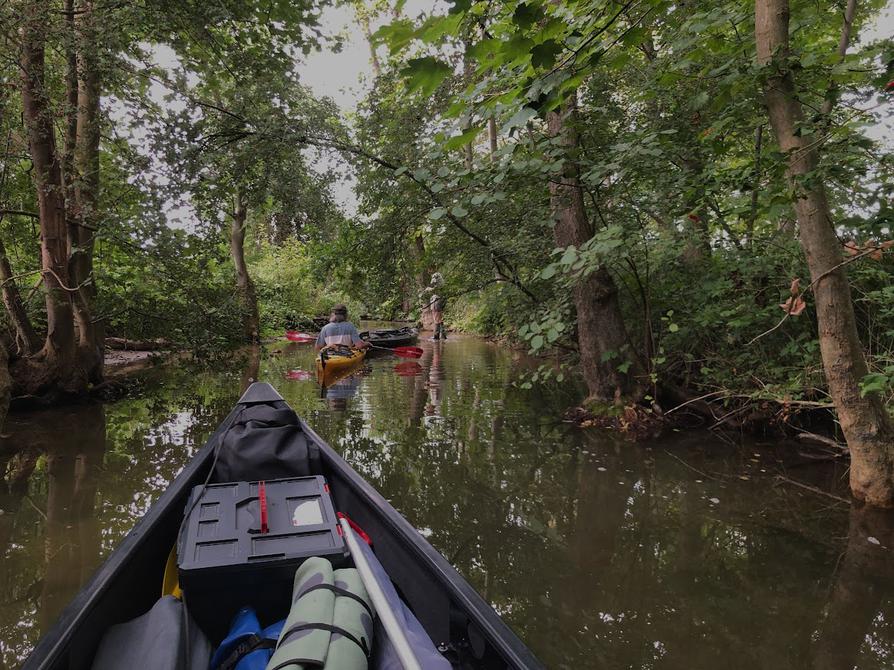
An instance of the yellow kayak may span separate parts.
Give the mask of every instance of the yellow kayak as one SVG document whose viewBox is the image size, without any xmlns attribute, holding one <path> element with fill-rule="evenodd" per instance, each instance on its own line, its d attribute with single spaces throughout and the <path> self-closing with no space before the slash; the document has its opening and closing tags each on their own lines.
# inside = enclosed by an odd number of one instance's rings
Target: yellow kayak
<svg viewBox="0 0 894 670">
<path fill-rule="evenodd" d="M 345 346 L 334 346 L 322 349 L 318 354 L 316 365 L 318 382 L 324 387 L 328 387 L 344 377 L 352 373 L 364 360 L 367 351 Z"/>
</svg>

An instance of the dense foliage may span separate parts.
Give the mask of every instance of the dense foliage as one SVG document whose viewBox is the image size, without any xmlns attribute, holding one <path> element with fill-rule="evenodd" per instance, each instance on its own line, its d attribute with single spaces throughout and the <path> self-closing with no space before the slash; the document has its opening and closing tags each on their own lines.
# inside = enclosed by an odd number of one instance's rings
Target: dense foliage
<svg viewBox="0 0 894 670">
<path fill-rule="evenodd" d="M 807 270 L 797 239 L 784 157 L 775 144 L 760 91 L 765 74 L 755 63 L 753 4 L 748 3 L 584 2 L 455 2 L 446 13 L 394 20 L 375 35 L 392 55 L 360 113 L 359 130 L 363 144 L 401 166 L 398 170 L 364 161 L 358 166 L 362 207 L 385 230 L 367 242 L 371 283 L 382 269 L 406 279 L 435 268 L 445 275 L 453 302 L 448 316 L 455 325 L 489 335 L 523 339 L 534 352 L 554 351 L 573 368 L 576 337 L 571 286 L 599 267 L 607 266 L 620 289 L 624 321 L 636 354 L 615 353 L 619 367 L 640 356 L 654 386 L 666 381 L 698 392 L 823 403 L 825 392 Z M 792 33 L 801 102 L 814 113 L 803 130 L 818 136 L 824 158 L 813 179 L 825 181 L 853 286 L 860 336 L 870 355 L 872 371 L 863 387 L 891 393 L 893 322 L 890 309 L 892 160 L 891 145 L 870 137 L 889 115 L 891 41 L 860 39 L 877 15 L 881 2 L 859 6 L 846 56 L 836 51 L 843 25 L 844 2 L 821 7 L 794 2 Z M 549 182 L 559 179 L 568 160 L 577 162 L 592 236 L 586 244 L 553 249 Z M 544 119 L 570 98 L 577 98 L 579 146 L 570 156 L 549 133 Z M 401 239 L 406 253 L 394 258 L 385 236 Z"/>
<path fill-rule="evenodd" d="M 606 0 L 477 2 L 460 0 L 418 16 L 405 16 L 403 3 L 355 3 L 359 27 L 370 40 L 376 75 L 356 113 L 345 119 L 331 101 L 317 99 L 296 76 L 295 64 L 312 49 L 338 47 L 320 29 L 318 3 L 219 3 L 215 8 L 159 2 L 140 8 L 101 3 L 77 5 L 103 25 L 120 25 L 120 35 L 98 49 L 103 92 L 99 203 L 94 266 L 95 316 L 112 336 L 166 338 L 205 352 L 241 341 L 248 312 L 257 311 L 260 335 L 273 335 L 344 300 L 355 313 L 423 317 L 421 293 L 435 269 L 445 276 L 449 323 L 467 331 L 507 338 L 557 359 L 532 378 L 565 377 L 577 369 L 581 338 L 579 285 L 595 277 L 608 292 L 617 291 L 624 345 L 599 351 L 599 364 L 636 377 L 647 402 L 670 388 L 727 402 L 738 398 L 827 406 L 809 272 L 797 236 L 792 184 L 768 118 L 763 91 L 769 73 L 756 62 L 754 4 L 731 0 L 719 3 L 615 2 Z M 841 48 L 846 4 L 792 3 L 791 46 L 800 102 L 810 113 L 800 129 L 821 147 L 821 163 L 807 180 L 824 183 L 852 286 L 859 331 L 872 370 L 862 380 L 864 393 L 894 394 L 894 314 L 891 307 L 892 151 L 876 131 L 890 115 L 892 40 L 864 38 L 883 6 L 876 0 L 859 6 Z M 45 327 L 39 280 L 38 214 L 17 90 L 17 42 L 11 34 L 3 67 L 2 237 L 11 275 L 37 331 Z M 50 3 L 19 3 L 48 12 L 46 87 L 62 142 L 66 73 L 69 23 Z M 554 227 L 562 190 L 571 180 L 583 196 L 584 243 L 561 243 Z M 345 176 L 344 167 L 354 171 L 358 213 L 347 218 L 332 196 L 331 184 Z"/>
</svg>

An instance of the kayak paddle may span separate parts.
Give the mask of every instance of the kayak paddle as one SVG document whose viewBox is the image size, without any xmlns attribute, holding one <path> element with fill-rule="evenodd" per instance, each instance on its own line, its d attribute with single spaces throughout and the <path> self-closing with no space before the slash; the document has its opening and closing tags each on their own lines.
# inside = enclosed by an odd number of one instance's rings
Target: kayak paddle
<svg viewBox="0 0 894 670">
<path fill-rule="evenodd" d="M 423 348 L 412 346 L 405 346 L 389 348 L 370 344 L 369 347 L 375 349 L 383 350 L 404 358 L 420 358 L 423 354 Z"/>
</svg>

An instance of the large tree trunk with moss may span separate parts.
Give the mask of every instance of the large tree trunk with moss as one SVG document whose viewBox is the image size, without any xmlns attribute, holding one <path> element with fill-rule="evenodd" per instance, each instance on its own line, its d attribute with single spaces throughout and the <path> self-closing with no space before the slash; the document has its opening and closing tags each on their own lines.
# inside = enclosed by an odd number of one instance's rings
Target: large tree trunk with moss
<svg viewBox="0 0 894 670">
<path fill-rule="evenodd" d="M 46 295 L 47 333 L 43 348 L 35 356 L 19 360 L 13 370 L 17 393 L 34 395 L 52 392 L 83 393 L 87 386 L 86 376 L 78 364 L 72 308 L 72 290 L 68 269 L 69 246 L 61 168 L 55 142 L 52 111 L 45 86 L 45 31 L 51 22 L 51 5 L 47 2 L 31 2 L 25 6 L 23 14 L 21 58 L 21 83 L 24 121 L 26 125 L 39 208 L 41 243 L 41 264 Z"/>
<path fill-rule="evenodd" d="M 801 242 L 814 285 L 821 352 L 826 378 L 851 455 L 850 483 L 853 496 L 875 506 L 894 507 L 894 430 L 878 393 L 861 395 L 860 382 L 868 371 L 858 334 L 848 278 L 842 263 L 841 245 L 836 235 L 823 183 L 816 173 L 819 165 L 818 145 L 814 137 L 802 133 L 803 114 L 789 62 L 789 8 L 787 0 L 756 0 L 756 30 L 758 63 L 767 68 L 764 92 L 769 118 L 781 150 L 787 155 L 787 174 L 796 197 L 794 204 Z"/>
<path fill-rule="evenodd" d="M 103 375 L 105 329 L 102 322 L 93 319 L 96 290 L 93 264 L 96 232 L 99 226 L 98 203 L 100 162 L 99 157 L 100 135 L 100 88 L 98 54 L 98 38 L 95 15 L 92 2 L 84 0 L 76 20 L 78 46 L 78 58 L 76 143 L 74 149 L 76 217 L 73 225 L 69 229 L 71 237 L 71 255 L 69 263 L 71 281 L 80 289 L 74 296 L 74 313 L 78 334 L 78 346 L 80 363 L 93 383 L 101 382 Z"/>
<path fill-rule="evenodd" d="M 245 339 L 250 342 L 259 341 L 260 335 L 259 312 L 254 284 L 249 274 L 245 259 L 244 248 L 247 212 L 245 202 L 241 192 L 237 189 L 234 206 L 230 238 L 230 245 L 231 257 L 235 267 L 237 293 L 243 313 L 243 327 Z"/>
<path fill-rule="evenodd" d="M 582 371 L 591 399 L 602 402 L 637 401 L 641 399 L 640 370 L 636 357 L 631 349 L 620 309 L 617 286 L 605 266 L 598 268 L 577 283 L 574 288 L 574 302 L 577 314 L 577 332 Z M 578 137 L 575 125 L 577 114 L 576 103 L 572 100 L 559 110 L 549 113 L 547 121 L 550 136 L 559 138 L 567 153 L 563 175 L 550 183 L 551 206 L 554 219 L 554 240 L 558 247 L 580 246 L 589 240 L 593 233 L 586 213 L 577 164 Z"/>
</svg>

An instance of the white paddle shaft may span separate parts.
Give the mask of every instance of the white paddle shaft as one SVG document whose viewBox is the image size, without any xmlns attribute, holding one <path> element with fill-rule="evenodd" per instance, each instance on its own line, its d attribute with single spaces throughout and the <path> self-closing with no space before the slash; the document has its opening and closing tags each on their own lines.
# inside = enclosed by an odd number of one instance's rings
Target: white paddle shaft
<svg viewBox="0 0 894 670">
<path fill-rule="evenodd" d="M 380 585 L 360 548 L 353 530 L 345 517 L 338 520 L 344 533 L 347 544 L 357 570 L 383 626 L 396 651 L 404 670 L 422 670 L 421 666 L 415 655 L 402 627 L 396 618 Z"/>
</svg>

